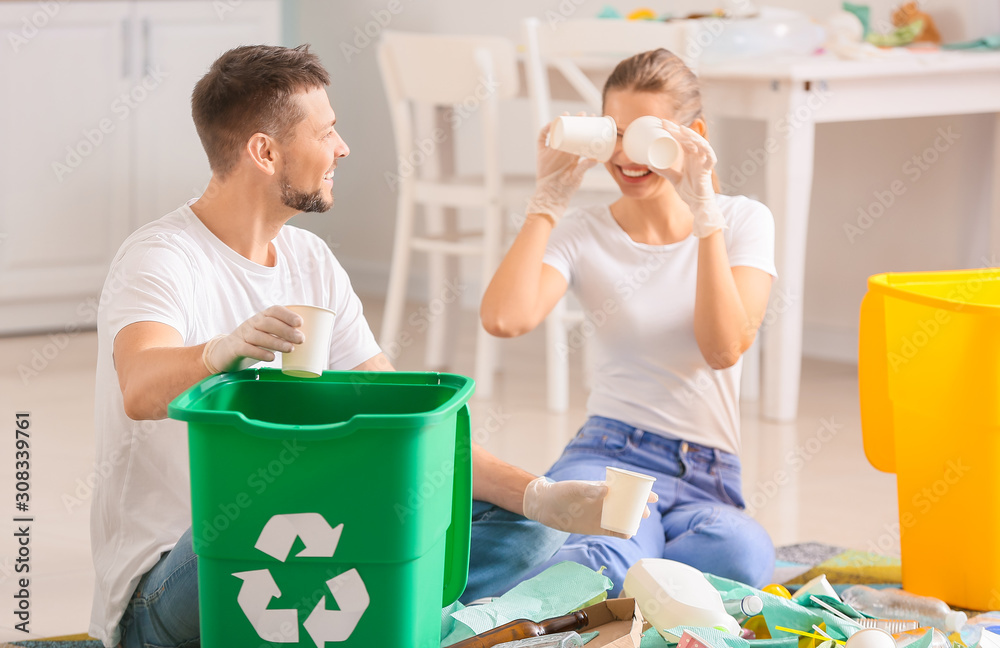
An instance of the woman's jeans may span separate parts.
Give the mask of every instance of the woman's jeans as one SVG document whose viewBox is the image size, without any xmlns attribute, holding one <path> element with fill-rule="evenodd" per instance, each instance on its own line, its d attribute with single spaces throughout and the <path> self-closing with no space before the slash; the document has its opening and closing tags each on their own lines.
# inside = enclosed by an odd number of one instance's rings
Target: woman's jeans
<svg viewBox="0 0 1000 648">
<path fill-rule="evenodd" d="M 200 645 L 197 580 L 197 559 L 192 546 L 192 533 L 190 527 L 171 551 L 162 555 L 158 563 L 142 577 L 130 601 L 120 625 L 123 648 L 188 648 Z M 502 593 L 528 576 L 536 566 L 551 556 L 566 541 L 567 535 L 485 502 L 474 501 L 468 586 L 460 599 L 466 603 L 481 597 Z"/>
<path fill-rule="evenodd" d="M 774 567 L 774 547 L 766 531 L 743 511 L 740 462 L 737 456 L 712 448 L 698 446 L 638 429 L 613 419 L 591 416 L 546 475 L 556 481 L 571 479 L 605 480 L 607 466 L 629 469 L 656 477 L 653 487 L 660 500 L 650 507 L 651 517 L 641 522 L 638 533 L 628 540 L 603 536 L 571 535 L 563 547 L 532 573 L 537 573 L 558 562 L 572 560 L 597 570 L 607 567 L 604 573 L 614 582 L 613 597 L 620 593 L 627 569 L 641 558 L 666 558 L 693 566 L 699 570 L 746 583 L 759 588 L 769 583 Z"/>
</svg>

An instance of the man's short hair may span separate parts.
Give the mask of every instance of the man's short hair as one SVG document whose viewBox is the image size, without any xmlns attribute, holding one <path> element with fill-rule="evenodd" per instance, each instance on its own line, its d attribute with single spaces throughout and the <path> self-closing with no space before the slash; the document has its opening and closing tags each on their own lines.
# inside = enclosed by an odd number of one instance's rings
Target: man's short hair
<svg viewBox="0 0 1000 648">
<path fill-rule="evenodd" d="M 192 96 L 192 116 L 213 173 L 220 177 L 227 175 L 236 165 L 243 149 L 251 136 L 259 132 L 279 140 L 292 136 L 294 126 L 304 118 L 304 112 L 293 96 L 298 92 L 327 86 L 330 82 L 329 75 L 316 55 L 309 51 L 309 44 L 291 48 L 275 46 L 256 45 L 239 47 L 228 51 L 215 61 L 206 75 L 196 84 Z"/>
</svg>

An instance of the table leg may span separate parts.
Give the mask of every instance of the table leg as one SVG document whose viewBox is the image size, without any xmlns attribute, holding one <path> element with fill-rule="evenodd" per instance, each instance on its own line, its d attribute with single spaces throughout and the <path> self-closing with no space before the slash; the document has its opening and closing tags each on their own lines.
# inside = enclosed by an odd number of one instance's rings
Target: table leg
<svg viewBox="0 0 1000 648">
<path fill-rule="evenodd" d="M 780 421 L 794 420 L 797 414 L 801 362 L 804 278 L 807 231 L 813 169 L 815 124 L 808 118 L 801 121 L 788 120 L 787 115 L 795 115 L 794 108 L 804 104 L 795 101 L 797 93 L 793 92 L 787 105 L 794 109 L 768 123 L 767 138 L 774 138 L 777 148 L 768 158 L 766 187 L 767 201 L 775 219 L 775 258 L 779 277 L 772 288 L 769 325 L 762 329 L 763 337 L 761 415 L 765 418 Z"/>
<path fill-rule="evenodd" d="M 995 113 L 994 118 L 993 152 L 992 205 L 990 227 L 990 265 L 1000 267 L 1000 113 Z"/>
</svg>

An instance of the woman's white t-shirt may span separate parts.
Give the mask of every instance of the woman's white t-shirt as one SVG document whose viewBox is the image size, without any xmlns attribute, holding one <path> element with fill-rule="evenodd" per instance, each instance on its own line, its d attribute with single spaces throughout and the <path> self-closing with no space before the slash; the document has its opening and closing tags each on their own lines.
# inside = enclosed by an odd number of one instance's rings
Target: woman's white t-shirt
<svg viewBox="0 0 1000 648">
<path fill-rule="evenodd" d="M 97 483 L 91 510 L 91 536 L 96 575 L 90 634 L 112 647 L 120 640 L 117 625 L 141 576 L 155 565 L 163 552 L 169 551 L 192 523 L 186 423 L 172 420 L 134 421 L 126 416 L 112 354 L 115 337 L 124 327 L 137 322 L 161 322 L 180 332 L 184 346 L 200 345 L 218 334 L 230 333 L 245 320 L 272 305 L 306 304 L 329 308 L 336 314 L 328 368 L 349 371 L 380 352 L 347 275 L 326 244 L 312 233 L 290 226 L 283 227 L 273 241 L 277 263 L 271 268 L 250 261 L 224 244 L 185 206 L 137 230 L 122 245 L 111 266 L 101 297 L 98 318 L 98 356 L 95 406 Z M 280 366 L 280 358 L 257 366 Z"/>
<path fill-rule="evenodd" d="M 738 454 L 740 449 L 739 420 L 739 382 L 742 359 L 728 369 L 712 370 L 700 352 L 694 334 L 694 312 L 697 272 L 698 239 L 693 236 L 669 245 L 649 245 L 633 241 L 612 216 L 609 206 L 599 205 L 569 211 L 551 235 L 543 261 L 563 274 L 585 311 L 585 322 L 569 336 L 568 354 L 579 350 L 587 343 L 592 353 L 594 374 L 587 415 L 612 418 L 641 429 Z M 772 214 L 763 204 L 745 197 L 716 195 L 728 227 L 724 232 L 730 266 L 750 266 L 776 276 L 774 261 L 774 227 Z"/>
</svg>

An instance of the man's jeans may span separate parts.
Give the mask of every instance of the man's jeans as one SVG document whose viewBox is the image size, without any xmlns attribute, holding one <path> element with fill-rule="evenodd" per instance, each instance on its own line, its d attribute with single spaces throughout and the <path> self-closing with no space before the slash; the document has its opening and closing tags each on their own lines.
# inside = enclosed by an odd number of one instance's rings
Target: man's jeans
<svg viewBox="0 0 1000 648">
<path fill-rule="evenodd" d="M 192 544 L 192 532 L 189 527 L 171 551 L 162 555 L 158 563 L 142 577 L 127 607 L 120 625 L 122 632 L 122 647 L 127 648 L 190 648 L 200 645 L 197 586 L 197 563 Z"/>
<path fill-rule="evenodd" d="M 188 648 L 200 645 L 197 581 L 197 559 L 192 548 L 192 533 L 190 527 L 171 551 L 163 555 L 159 561 L 140 581 L 121 622 L 123 648 Z M 485 502 L 474 501 L 469 580 L 461 601 L 466 602 L 505 591 L 527 576 L 537 565 L 551 557 L 567 538 L 569 534 L 553 530 Z"/>
<path fill-rule="evenodd" d="M 647 474 L 656 478 L 653 488 L 660 500 L 651 507 L 651 517 L 642 521 L 637 534 L 628 540 L 603 536 L 572 535 L 561 549 L 534 570 L 533 575 L 558 562 L 572 560 L 597 570 L 608 567 L 603 573 L 613 581 L 612 597 L 620 593 L 627 569 L 641 558 L 666 558 L 693 566 L 697 569 L 759 587 L 766 585 L 772 576 L 775 556 L 772 541 L 764 528 L 743 512 L 744 502 L 741 492 L 741 471 L 739 458 L 732 454 L 643 431 L 616 420 L 591 416 L 546 475 L 556 481 L 571 479 L 604 480 L 607 465 Z"/>
</svg>

